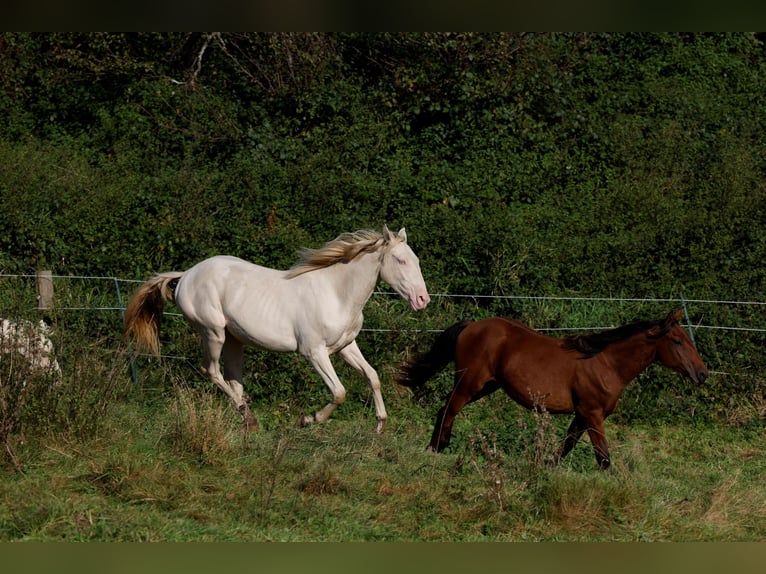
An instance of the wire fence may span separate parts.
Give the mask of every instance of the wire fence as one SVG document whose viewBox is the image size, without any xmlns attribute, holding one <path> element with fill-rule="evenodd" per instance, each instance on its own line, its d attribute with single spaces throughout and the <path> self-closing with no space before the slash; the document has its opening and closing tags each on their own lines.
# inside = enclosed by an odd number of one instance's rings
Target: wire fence
<svg viewBox="0 0 766 574">
<path fill-rule="evenodd" d="M 766 301 L 722 299 L 705 299 L 685 298 L 681 292 L 678 297 L 599 297 L 528 295 L 504 295 L 431 293 L 431 299 L 478 301 L 484 300 L 503 301 L 539 301 L 625 303 L 669 303 L 681 305 L 686 312 L 687 326 L 690 330 L 702 329 L 724 331 L 766 333 L 766 326 L 740 325 L 691 324 L 687 310 L 687 305 L 716 305 L 762 307 L 766 306 Z M 52 275 L 51 278 L 58 281 L 104 281 L 114 286 L 114 305 L 93 304 L 89 305 L 56 305 L 56 309 L 63 311 L 111 311 L 125 314 L 126 288 L 143 283 L 143 280 L 128 279 L 105 276 L 88 276 Z M 605 330 L 615 325 L 595 325 L 593 326 L 564 326 L 539 328 L 542 331 Z M 396 328 L 363 328 L 361 332 L 410 332 L 414 333 L 439 331 L 438 329 Z M 0 274 L 0 278 L 37 279 L 38 275 L 28 274 Z M 395 292 L 381 291 L 373 291 L 373 297 L 399 297 Z M 165 314 L 171 316 L 182 316 L 167 310 Z"/>
<path fill-rule="evenodd" d="M 488 311 L 486 302 L 499 303 L 500 312 L 507 312 L 502 302 L 516 302 L 589 304 L 598 303 L 621 305 L 680 305 L 683 309 L 685 326 L 696 345 L 695 331 L 703 330 L 713 333 L 751 334 L 757 338 L 766 332 L 766 301 L 751 300 L 686 298 L 680 291 L 677 297 L 648 297 L 549 295 L 506 295 L 431 293 L 432 306 L 452 305 L 452 309 L 444 309 L 459 315 L 465 312 L 461 305 L 483 307 L 482 312 L 493 314 L 497 307 Z M 7 312 L 25 314 L 46 311 L 82 313 L 107 313 L 107 319 L 121 325 L 129 298 L 135 288 L 145 281 L 107 276 L 52 275 L 48 272 L 42 272 L 50 283 L 56 283 L 54 300 L 49 309 L 40 306 L 40 274 L 0 274 L 0 316 L 5 317 Z M 440 328 L 429 327 L 427 322 L 421 327 L 404 326 L 395 319 L 396 314 L 389 314 L 370 321 L 369 308 L 373 306 L 369 301 L 365 310 L 366 320 L 361 333 L 376 334 L 412 334 L 441 332 Z M 701 306 L 725 306 L 735 308 L 734 313 L 712 313 L 720 323 L 723 316 L 730 324 L 692 323 L 687 308 L 694 304 L 696 311 Z M 538 331 L 558 333 L 608 330 L 616 324 L 587 324 L 589 313 L 579 318 L 579 325 L 546 325 L 534 326 Z M 370 302 L 382 301 L 385 308 L 388 299 L 395 300 L 399 297 L 398 293 L 387 291 L 374 291 Z M 141 356 L 130 352 L 129 359 L 132 378 L 136 380 L 135 358 Z M 188 357 L 162 353 L 162 359 L 190 361 Z M 164 315 L 182 320 L 182 315 L 170 307 L 165 310 Z M 27 292 L 20 300 L 15 295 L 20 291 Z M 33 286 L 37 282 L 37 296 Z"/>
</svg>

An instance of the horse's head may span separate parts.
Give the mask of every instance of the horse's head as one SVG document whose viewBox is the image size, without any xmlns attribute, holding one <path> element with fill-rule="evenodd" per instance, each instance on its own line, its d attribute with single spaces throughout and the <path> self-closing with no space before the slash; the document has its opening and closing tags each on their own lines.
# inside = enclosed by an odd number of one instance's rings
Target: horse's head
<svg viewBox="0 0 766 574">
<path fill-rule="evenodd" d="M 383 234 L 384 244 L 382 262 L 380 272 L 380 277 L 407 300 L 413 310 L 422 310 L 429 304 L 430 298 L 421 271 L 418 257 L 407 244 L 407 237 L 404 227 L 396 234 L 391 233 L 388 228 L 384 226 Z"/>
<path fill-rule="evenodd" d="M 687 376 L 696 383 L 704 383 L 708 376 L 708 369 L 702 360 L 689 336 L 679 323 L 682 311 L 671 313 L 661 322 L 649 331 L 649 335 L 657 339 L 657 359 L 670 368 Z"/>
</svg>

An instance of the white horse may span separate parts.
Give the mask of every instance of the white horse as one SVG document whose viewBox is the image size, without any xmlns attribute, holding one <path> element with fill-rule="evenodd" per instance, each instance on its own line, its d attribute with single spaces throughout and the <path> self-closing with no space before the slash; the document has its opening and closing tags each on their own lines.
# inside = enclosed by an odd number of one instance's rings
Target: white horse
<svg viewBox="0 0 766 574">
<path fill-rule="evenodd" d="M 8 319 L 1 319 L 0 324 L 0 355 L 5 355 L 15 352 L 26 359 L 30 372 L 50 372 L 60 378 L 61 370 L 58 362 L 55 357 L 53 344 L 49 336 L 50 332 L 48 325 L 42 320 L 37 323 L 27 320 L 12 321 Z"/>
<path fill-rule="evenodd" d="M 346 392 L 331 363 L 330 355 L 336 352 L 353 367 L 365 376 L 372 390 L 377 419 L 376 432 L 383 432 L 387 416 L 377 373 L 364 358 L 355 340 L 363 325 L 362 310 L 380 278 L 406 299 L 413 310 L 425 309 L 430 300 L 417 257 L 408 245 L 404 227 L 395 235 L 384 226 L 383 234 L 367 230 L 343 234 L 316 250 L 303 249 L 300 261 L 288 271 L 271 269 L 228 256 L 216 256 L 201 262 L 184 272 L 162 273 L 150 279 L 137 289 L 128 304 L 125 316 L 125 333 L 133 335 L 138 349 L 159 354 L 159 321 L 165 301 L 173 301 L 201 336 L 206 360 L 204 368 L 214 383 L 230 397 L 249 431 L 259 428 L 249 408 L 242 382 L 243 346 L 250 345 L 278 352 L 299 352 L 309 360 L 331 391 L 333 400 L 313 415 L 303 415 L 300 423 L 324 422 L 345 399 Z M 225 366 L 222 374 L 219 364 L 221 357 Z"/>
</svg>

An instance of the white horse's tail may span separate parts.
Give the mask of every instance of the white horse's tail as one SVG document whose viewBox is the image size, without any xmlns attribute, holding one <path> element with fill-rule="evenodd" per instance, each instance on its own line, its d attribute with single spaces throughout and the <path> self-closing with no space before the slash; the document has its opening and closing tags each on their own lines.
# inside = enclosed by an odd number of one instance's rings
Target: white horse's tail
<svg viewBox="0 0 766 574">
<path fill-rule="evenodd" d="M 174 300 L 174 289 L 183 272 L 167 272 L 153 277 L 141 285 L 132 296 L 128 303 L 124 320 L 124 332 L 127 337 L 132 336 L 135 342 L 137 351 L 149 352 L 155 355 L 159 355 L 159 337 L 160 323 L 165 302 Z"/>
</svg>

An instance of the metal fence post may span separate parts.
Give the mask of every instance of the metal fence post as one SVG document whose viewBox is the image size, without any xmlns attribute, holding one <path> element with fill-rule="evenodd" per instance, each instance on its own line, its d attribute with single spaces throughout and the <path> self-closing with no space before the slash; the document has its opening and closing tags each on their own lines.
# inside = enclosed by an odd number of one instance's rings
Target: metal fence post
<svg viewBox="0 0 766 574">
<path fill-rule="evenodd" d="M 120 307 L 121 315 L 124 322 L 125 316 L 125 307 L 122 298 L 118 279 L 115 277 L 113 277 L 117 294 L 119 307 Z M 131 371 L 132 379 L 134 384 L 138 383 L 137 382 L 137 375 L 134 357 L 132 350 L 129 343 L 128 353 L 129 351 L 129 360 Z"/>
<path fill-rule="evenodd" d="M 688 331 L 693 344 L 696 348 L 696 343 L 694 337 L 693 330 L 690 321 L 687 308 L 685 298 L 684 300 L 683 292 L 680 292 L 680 299 L 682 304 L 684 315 L 686 322 Z"/>
</svg>

